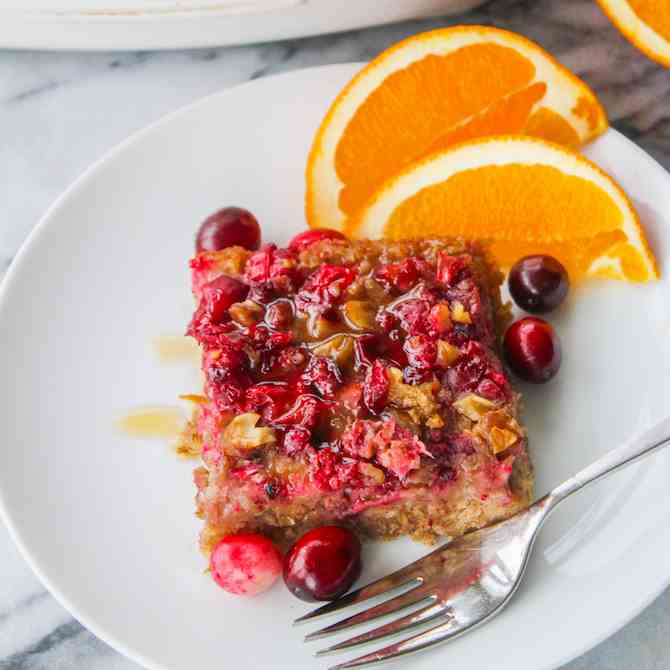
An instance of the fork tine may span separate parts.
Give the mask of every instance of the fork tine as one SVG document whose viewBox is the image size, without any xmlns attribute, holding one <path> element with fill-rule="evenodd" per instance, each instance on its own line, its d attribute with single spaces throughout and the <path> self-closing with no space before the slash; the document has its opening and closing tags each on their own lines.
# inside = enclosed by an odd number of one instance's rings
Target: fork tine
<svg viewBox="0 0 670 670">
<path fill-rule="evenodd" d="M 390 636 L 395 635 L 408 629 L 428 622 L 439 616 L 451 616 L 448 605 L 442 602 L 437 602 L 410 613 L 400 618 L 322 650 L 315 653 L 317 657 L 323 656 L 352 648 L 356 646 L 368 643 Z"/>
<path fill-rule="evenodd" d="M 448 640 L 464 632 L 480 621 L 471 622 L 466 625 L 459 625 L 454 617 L 447 621 L 403 641 L 398 642 L 343 663 L 333 666 L 328 670 L 347 670 L 385 661 L 423 649 Z"/>
<path fill-rule="evenodd" d="M 305 636 L 305 641 L 309 641 L 330 635 L 357 625 L 363 624 L 383 616 L 394 613 L 402 609 L 415 605 L 428 598 L 435 599 L 435 595 L 430 593 L 430 587 L 426 585 L 420 585 L 384 602 L 309 634 Z"/>
<path fill-rule="evenodd" d="M 410 584 L 414 582 L 421 582 L 422 578 L 416 573 L 420 562 L 415 562 L 346 595 L 322 606 L 295 620 L 294 625 L 300 624 L 338 612 L 345 608 L 365 601 L 374 597 Z"/>
</svg>

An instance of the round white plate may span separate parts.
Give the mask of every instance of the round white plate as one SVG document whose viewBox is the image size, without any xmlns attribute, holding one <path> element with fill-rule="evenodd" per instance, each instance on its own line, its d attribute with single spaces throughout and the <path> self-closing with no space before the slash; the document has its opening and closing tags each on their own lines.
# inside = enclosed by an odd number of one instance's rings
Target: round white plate
<svg viewBox="0 0 670 670">
<path fill-rule="evenodd" d="M 357 69 L 354 64 L 301 71 L 258 81 L 215 95 L 169 117 L 127 141 L 86 173 L 49 211 L 11 266 L 0 297 L 0 424 L 4 440 L 0 455 L 0 486 L 2 514 L 23 554 L 49 589 L 83 624 L 118 650 L 150 668 L 327 668 L 329 659 L 313 660 L 317 646 L 300 642 L 305 630 L 291 627 L 291 620 L 309 609 L 279 585 L 262 597 L 246 600 L 225 594 L 203 572 L 205 565 L 195 545 L 199 524 L 193 515 L 192 464 L 178 461 L 164 443 L 133 441 L 115 432 L 114 421 L 134 405 L 175 402 L 177 394 L 197 391 L 197 373 L 187 365 L 159 365 L 151 350 L 151 339 L 163 333 L 182 333 L 191 311 L 187 267 L 196 226 L 210 212 L 227 203 L 252 208 L 262 223 L 265 239 L 281 243 L 303 228 L 303 171 L 310 140 L 331 99 Z M 542 533 L 523 586 L 503 614 L 476 632 L 405 662 L 417 670 L 445 664 L 452 667 L 540 670 L 555 668 L 610 635 L 650 602 L 669 582 L 670 453 L 661 453 L 586 491 L 556 512 Z M 576 291 L 554 320 L 564 342 L 564 364 L 558 379 L 546 386 L 524 389 L 539 494 L 667 413 L 670 384 L 670 288 L 666 279 L 650 286 L 606 282 Z M 670 177 L 652 159 L 612 129 L 586 150 L 589 156 L 618 179 L 635 201 L 664 271 L 670 254 Z M 366 547 L 364 580 L 379 576 L 427 551 L 405 541 Z"/>
</svg>

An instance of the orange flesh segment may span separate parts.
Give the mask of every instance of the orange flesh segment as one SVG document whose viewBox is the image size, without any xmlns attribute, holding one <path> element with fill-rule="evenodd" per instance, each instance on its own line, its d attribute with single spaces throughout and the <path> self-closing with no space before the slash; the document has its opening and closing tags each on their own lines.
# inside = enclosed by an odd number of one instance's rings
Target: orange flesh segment
<svg viewBox="0 0 670 670">
<path fill-rule="evenodd" d="M 396 173 L 404 166 L 427 153 L 435 143 L 435 139 L 465 120 L 475 116 L 512 92 L 528 87 L 535 74 L 534 65 L 517 51 L 491 42 L 463 47 L 444 56 L 429 55 L 392 74 L 370 94 L 349 122 L 339 142 L 335 157 L 335 171 L 344 185 L 339 196 L 339 208 L 349 216 L 356 211 L 388 176 Z M 467 72 L 467 82 L 462 76 Z"/>
<path fill-rule="evenodd" d="M 648 25 L 657 33 L 666 40 L 670 42 L 670 4 L 665 0 L 628 0 L 630 6 L 639 19 Z"/>
<path fill-rule="evenodd" d="M 392 240 L 445 234 L 492 241 L 491 251 L 501 266 L 509 268 L 521 256 L 532 253 L 545 253 L 559 258 L 566 266 L 573 280 L 583 278 L 593 260 L 602 256 L 618 258 L 629 279 L 642 281 L 648 276 L 638 251 L 628 243 L 620 226 L 622 219 L 621 213 L 603 191 L 585 179 L 565 174 L 552 166 L 511 164 L 503 166 L 487 166 L 463 171 L 442 182 L 424 188 L 396 208 L 384 228 L 384 237 Z M 447 213 L 448 221 L 437 218 L 435 212 Z M 524 222 L 523 227 L 512 227 L 509 222 Z M 533 202 L 532 208 L 528 209 L 527 202 Z"/>
<path fill-rule="evenodd" d="M 529 118 L 523 132 L 528 135 L 567 146 L 575 147 L 579 145 L 579 137 L 571 125 L 557 113 L 547 108 L 539 108 Z"/>
<path fill-rule="evenodd" d="M 521 133 L 529 120 L 529 114 L 534 104 L 543 98 L 546 92 L 546 84 L 537 82 L 495 103 L 478 115 L 448 132 L 431 146 L 429 153 L 442 150 L 458 143 L 486 135 L 517 133 Z M 576 138 L 576 133 L 570 128 Z"/>
</svg>

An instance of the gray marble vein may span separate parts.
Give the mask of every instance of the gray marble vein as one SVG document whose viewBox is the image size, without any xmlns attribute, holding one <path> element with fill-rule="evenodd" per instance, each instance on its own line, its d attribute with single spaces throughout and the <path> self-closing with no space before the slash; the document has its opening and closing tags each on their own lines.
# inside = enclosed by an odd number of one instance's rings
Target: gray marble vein
<svg viewBox="0 0 670 670">
<path fill-rule="evenodd" d="M 465 16 L 411 22 L 348 33 L 253 46 L 160 53 L 90 53 L 0 52 L 0 275 L 51 201 L 92 162 L 133 132 L 178 107 L 233 84 L 297 68 L 368 59 L 401 38 L 426 29 L 463 22 L 491 24 L 521 32 L 556 54 L 560 60 L 584 77 L 599 93 L 615 126 L 670 168 L 670 74 L 630 46 L 608 22 L 592 0 L 496 0 Z M 109 648 L 82 627 L 44 590 L 14 547 L 5 528 L 0 528 L 0 670 L 127 670 L 138 667 Z M 566 666 L 563 670 L 662 670 L 670 666 L 670 590 L 659 597 L 649 608 L 613 637 Z"/>
</svg>

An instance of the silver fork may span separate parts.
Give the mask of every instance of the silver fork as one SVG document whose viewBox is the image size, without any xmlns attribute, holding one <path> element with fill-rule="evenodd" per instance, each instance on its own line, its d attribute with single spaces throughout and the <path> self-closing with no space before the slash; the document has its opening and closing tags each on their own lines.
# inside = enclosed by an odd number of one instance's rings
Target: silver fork
<svg viewBox="0 0 670 670">
<path fill-rule="evenodd" d="M 305 641 L 319 639 L 409 608 L 413 610 L 397 619 L 317 652 L 318 656 L 346 650 L 390 636 L 439 618 L 439 623 L 424 631 L 380 649 L 335 666 L 331 670 L 360 667 L 382 662 L 446 642 L 475 628 L 497 615 L 510 600 L 521 582 L 537 534 L 546 519 L 559 503 L 584 487 L 670 444 L 670 417 L 624 445 L 610 452 L 563 483 L 522 512 L 509 519 L 483 529 L 471 532 L 435 550 L 423 558 L 389 575 L 323 606 L 296 620 L 295 624 L 304 623 L 343 611 L 347 607 L 406 588 L 400 594 L 306 636 Z"/>
</svg>

